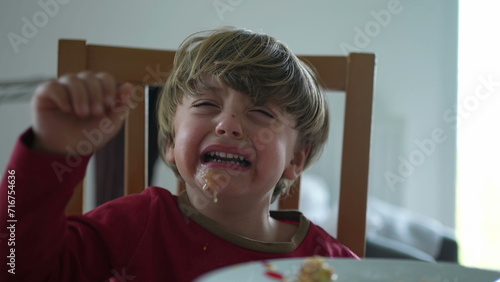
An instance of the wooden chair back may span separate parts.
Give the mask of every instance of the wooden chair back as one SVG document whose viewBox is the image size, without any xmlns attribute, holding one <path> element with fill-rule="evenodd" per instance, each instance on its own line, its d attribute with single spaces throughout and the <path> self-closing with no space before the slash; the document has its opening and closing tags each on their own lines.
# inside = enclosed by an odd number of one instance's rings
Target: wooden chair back
<svg viewBox="0 0 500 282">
<path fill-rule="evenodd" d="M 371 133 L 375 58 L 374 54 L 352 53 L 347 56 L 298 56 L 315 68 L 320 80 L 326 90 L 342 91 L 346 93 L 344 128 L 337 234 L 337 239 L 363 258 L 365 253 L 365 234 Z M 147 153 L 146 143 L 147 96 L 144 89 L 148 85 L 162 85 L 173 62 L 175 51 L 156 50 L 96 45 L 91 45 L 82 40 L 59 40 L 58 59 L 58 77 L 67 73 L 75 73 L 85 70 L 110 72 L 119 82 L 132 82 L 135 86 L 129 118 L 125 121 L 124 166 L 124 195 L 139 193 L 147 187 Z M 300 181 L 297 181 L 291 192 L 291 196 L 280 199 L 279 209 L 299 209 Z M 66 210 L 67 214 L 81 214 L 83 210 L 83 182 L 77 188 Z"/>
</svg>

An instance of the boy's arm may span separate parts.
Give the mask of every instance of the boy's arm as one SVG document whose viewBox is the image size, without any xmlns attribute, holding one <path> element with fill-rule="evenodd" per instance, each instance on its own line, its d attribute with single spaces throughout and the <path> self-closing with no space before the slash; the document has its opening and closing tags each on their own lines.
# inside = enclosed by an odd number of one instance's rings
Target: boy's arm
<svg viewBox="0 0 500 282">
<path fill-rule="evenodd" d="M 17 143 L 0 185 L 0 277 L 2 281 L 62 281 L 71 277 L 74 282 L 86 275 L 93 278 L 109 275 L 109 263 L 97 234 L 77 234 L 78 231 L 66 228 L 65 207 L 73 192 L 73 188 L 82 180 L 88 160 L 93 152 L 101 147 L 113 137 L 121 126 L 128 112 L 127 101 L 131 91 L 131 84 L 126 84 L 117 89 L 113 78 L 105 74 L 94 74 L 87 72 L 43 84 L 37 89 L 32 103 L 35 118 L 32 129 L 28 130 Z M 83 253 L 85 257 L 79 258 Z"/>
<path fill-rule="evenodd" d="M 65 156 L 53 155 L 31 150 L 28 144 L 33 141 L 34 135 L 31 129 L 24 133 L 16 145 L 11 159 L 0 183 L 0 241 L 1 250 L 0 259 L 0 281 L 41 281 L 50 276 L 58 275 L 71 266 L 68 250 L 77 246 L 69 246 L 67 241 L 66 220 L 64 213 L 65 207 L 71 196 L 74 188 L 83 177 L 90 156 L 75 158 L 73 163 L 68 163 Z M 64 173 L 56 169 L 59 165 L 67 167 Z"/>
</svg>

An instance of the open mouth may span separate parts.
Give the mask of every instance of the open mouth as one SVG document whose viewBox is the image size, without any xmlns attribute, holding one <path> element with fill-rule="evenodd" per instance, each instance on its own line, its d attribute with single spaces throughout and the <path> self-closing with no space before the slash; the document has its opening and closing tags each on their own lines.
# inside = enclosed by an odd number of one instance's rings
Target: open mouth
<svg viewBox="0 0 500 282">
<path fill-rule="evenodd" d="M 205 154 L 204 154 L 202 158 L 205 163 L 210 162 L 222 162 L 240 166 L 246 167 L 250 166 L 251 162 L 244 157 L 240 155 L 229 153 L 214 151 L 216 152 L 209 152 Z"/>
</svg>

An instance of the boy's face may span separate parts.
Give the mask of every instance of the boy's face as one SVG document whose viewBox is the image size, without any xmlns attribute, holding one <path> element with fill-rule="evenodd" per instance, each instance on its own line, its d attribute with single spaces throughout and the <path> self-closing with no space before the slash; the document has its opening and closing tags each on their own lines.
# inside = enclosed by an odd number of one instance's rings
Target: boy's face
<svg viewBox="0 0 500 282">
<path fill-rule="evenodd" d="M 223 201 L 235 197 L 255 198 L 260 201 L 265 197 L 270 197 L 273 189 L 278 180 L 283 176 L 289 179 L 295 179 L 300 173 L 307 155 L 306 150 L 297 150 L 297 132 L 294 128 L 295 122 L 294 117 L 280 111 L 279 107 L 271 105 L 255 106 L 248 96 L 229 87 L 213 81 L 211 76 L 207 76 L 203 78 L 207 89 L 196 96 L 184 95 L 182 102 L 177 108 L 174 121 L 174 127 L 175 133 L 174 146 L 169 146 L 166 151 L 166 161 L 174 162 L 188 189 L 195 188 L 199 192 L 204 183 L 200 176 L 205 172 L 211 171 L 217 174 L 215 181 L 218 187 L 218 198 Z"/>
</svg>

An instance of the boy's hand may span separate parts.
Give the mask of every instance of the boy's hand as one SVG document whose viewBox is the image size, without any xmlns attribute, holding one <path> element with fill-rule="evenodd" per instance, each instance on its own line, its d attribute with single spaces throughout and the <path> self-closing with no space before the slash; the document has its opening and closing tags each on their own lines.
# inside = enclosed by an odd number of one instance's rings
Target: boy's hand
<svg viewBox="0 0 500 282">
<path fill-rule="evenodd" d="M 129 82 L 118 87 L 114 78 L 106 73 L 94 73 L 86 71 L 73 75 L 66 75 L 57 80 L 47 82 L 40 85 L 36 90 L 32 102 L 34 117 L 33 129 L 35 134 L 34 148 L 46 152 L 64 154 L 75 152 L 80 155 L 87 155 L 92 153 L 103 146 L 118 132 L 129 112 L 129 101 L 133 87 Z"/>
</svg>

